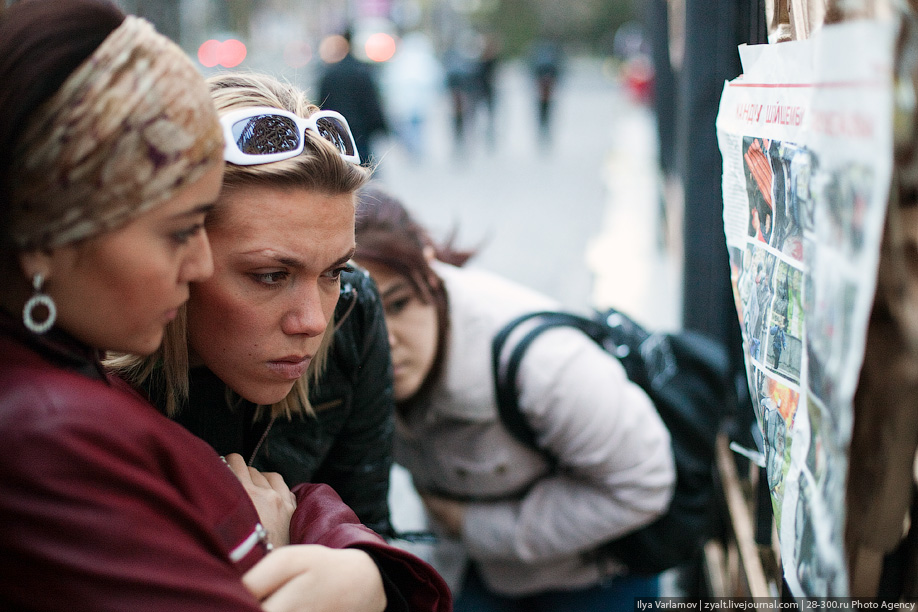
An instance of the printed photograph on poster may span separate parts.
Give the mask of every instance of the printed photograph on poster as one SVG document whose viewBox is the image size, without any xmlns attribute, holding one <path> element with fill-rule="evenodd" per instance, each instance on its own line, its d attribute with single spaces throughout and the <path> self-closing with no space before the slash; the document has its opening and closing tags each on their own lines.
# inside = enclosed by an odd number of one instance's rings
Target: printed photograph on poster
<svg viewBox="0 0 918 612">
<path fill-rule="evenodd" d="M 800 218 L 800 203 L 809 195 L 809 177 L 812 169 L 813 157 L 804 147 L 764 138 L 747 136 L 743 140 L 743 155 L 746 180 L 746 187 L 750 205 L 748 235 L 799 261 L 802 257 L 802 228 Z"/>
<path fill-rule="evenodd" d="M 831 553 L 844 544 L 828 529 L 829 525 L 823 521 L 813 520 L 813 517 L 823 516 L 830 509 L 825 503 L 826 499 L 812 480 L 810 473 L 802 472 L 795 503 L 793 527 L 793 553 L 797 562 L 792 569 L 793 575 L 788 577 L 788 582 L 798 585 L 799 594 L 822 598 L 822 595 L 811 595 L 817 593 L 837 594 L 846 590 L 845 566 L 841 557 Z"/>
<path fill-rule="evenodd" d="M 765 441 L 766 475 L 776 521 L 779 526 L 782 518 L 782 504 L 785 489 L 784 485 L 790 466 L 790 457 L 791 441 L 787 432 L 793 427 L 799 403 L 800 393 L 778 380 L 769 376 L 765 371 L 757 370 L 755 377 L 756 400 L 755 405 Z"/>
<path fill-rule="evenodd" d="M 774 374 L 799 385 L 803 350 L 804 317 L 801 298 L 803 287 L 803 274 L 800 270 L 783 261 L 777 261 L 773 282 L 770 288 L 773 298 L 770 317 L 767 322 L 768 327 L 767 356 L 765 363 Z"/>
</svg>

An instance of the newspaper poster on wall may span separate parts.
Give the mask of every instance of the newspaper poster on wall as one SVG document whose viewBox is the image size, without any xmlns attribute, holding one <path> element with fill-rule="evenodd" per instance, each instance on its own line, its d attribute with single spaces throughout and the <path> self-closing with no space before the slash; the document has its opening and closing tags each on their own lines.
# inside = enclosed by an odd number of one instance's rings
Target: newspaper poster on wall
<svg viewBox="0 0 918 612">
<path fill-rule="evenodd" d="M 839 596 L 849 595 L 844 549 L 845 495 L 854 395 L 863 358 L 868 319 L 875 291 L 880 247 L 892 169 L 892 67 L 894 28 L 890 22 L 863 21 L 826 26 L 808 40 L 740 47 L 744 75 L 725 84 L 716 123 L 723 163 L 724 225 L 736 305 L 743 336 L 746 370 L 756 416 L 763 435 L 766 468 L 786 581 L 796 597 Z"/>
</svg>

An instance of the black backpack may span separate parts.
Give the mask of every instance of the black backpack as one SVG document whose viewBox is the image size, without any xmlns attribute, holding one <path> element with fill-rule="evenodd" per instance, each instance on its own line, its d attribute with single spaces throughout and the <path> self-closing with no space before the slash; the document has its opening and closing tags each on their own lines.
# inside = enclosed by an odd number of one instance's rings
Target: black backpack
<svg viewBox="0 0 918 612">
<path fill-rule="evenodd" d="M 588 555 L 598 561 L 611 557 L 623 562 L 630 572 L 637 574 L 654 574 L 684 564 L 697 554 L 711 535 L 713 520 L 715 439 L 723 416 L 736 400 L 736 391 L 730 381 L 728 355 L 720 344 L 698 332 L 650 333 L 618 310 L 610 309 L 591 318 L 564 312 L 533 312 L 510 321 L 495 337 L 492 346 L 492 361 L 499 413 L 503 424 L 517 440 L 546 456 L 553 465 L 558 461 L 545 450 L 538 447 L 535 433 L 518 407 L 515 383 L 524 352 L 540 333 L 558 326 L 570 326 L 581 330 L 621 362 L 629 378 L 645 390 L 671 434 L 677 477 L 674 496 L 667 512 L 654 522 L 631 533 L 603 544 Z M 534 319 L 533 324 L 511 351 L 503 367 L 498 366 L 510 333 L 520 324 Z"/>
</svg>

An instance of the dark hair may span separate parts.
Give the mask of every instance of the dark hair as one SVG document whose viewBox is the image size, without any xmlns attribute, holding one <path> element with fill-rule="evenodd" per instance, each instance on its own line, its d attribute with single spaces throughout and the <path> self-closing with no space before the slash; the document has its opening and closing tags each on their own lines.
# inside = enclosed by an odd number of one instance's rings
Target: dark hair
<svg viewBox="0 0 918 612">
<path fill-rule="evenodd" d="M 437 260 L 457 266 L 463 266 L 476 252 L 472 250 L 461 250 L 454 247 L 454 234 L 442 244 L 435 243 L 429 232 L 415 220 L 399 200 L 375 184 L 371 184 L 358 191 L 358 200 L 356 218 L 357 251 L 354 257 L 373 261 L 384 265 L 409 280 L 418 295 L 427 302 L 440 284 L 434 280 L 436 276 L 429 264 L 428 252 L 432 252 Z"/>
<path fill-rule="evenodd" d="M 9 213 L 10 169 L 19 147 L 19 141 L 32 113 L 50 99 L 66 80 L 125 19 L 125 15 L 115 4 L 102 0 L 23 0 L 0 12 L 0 82 L 5 84 L 0 90 L 0 168 L 0 218 L 4 223 L 3 227 L 9 227 L 6 217 Z"/>
<path fill-rule="evenodd" d="M 475 254 L 475 250 L 460 250 L 453 246 L 455 232 L 442 244 L 435 243 L 426 229 L 417 223 L 400 201 L 376 185 L 371 184 L 358 191 L 358 201 L 356 215 L 356 260 L 373 262 L 386 267 L 409 281 L 420 300 L 436 305 L 438 326 L 437 343 L 437 353 L 431 370 L 415 397 L 421 396 L 440 372 L 449 328 L 448 307 L 448 296 L 442 283 L 431 266 L 428 256 L 432 253 L 436 260 L 462 267 Z"/>
</svg>

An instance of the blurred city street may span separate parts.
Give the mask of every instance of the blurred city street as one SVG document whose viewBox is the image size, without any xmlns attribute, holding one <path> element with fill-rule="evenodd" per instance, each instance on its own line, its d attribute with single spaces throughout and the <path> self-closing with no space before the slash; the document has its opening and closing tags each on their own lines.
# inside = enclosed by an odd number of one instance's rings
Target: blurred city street
<svg viewBox="0 0 918 612">
<path fill-rule="evenodd" d="M 377 179 L 402 199 L 439 239 L 456 230 L 459 247 L 481 246 L 479 255 L 468 264 L 488 268 L 553 296 L 566 307 L 577 310 L 615 306 L 649 327 L 675 329 L 680 323 L 679 243 L 675 235 L 667 239 L 661 208 L 654 116 L 647 106 L 633 101 L 601 59 L 572 60 L 558 88 L 551 147 L 541 147 L 537 137 L 534 92 L 529 74 L 521 64 L 505 64 L 498 73 L 495 129 L 489 140 L 484 117 L 480 117 L 461 152 L 453 141 L 449 101 L 445 95 L 429 113 L 423 154 L 415 160 L 392 138 L 375 148 L 381 160 Z M 391 497 L 395 526 L 404 531 L 424 528 L 423 513 L 404 470 L 395 469 Z M 672 218 L 667 225 L 678 227 L 678 221 Z"/>
<path fill-rule="evenodd" d="M 648 326 L 671 328 L 679 326 L 678 242 L 664 240 L 654 117 L 648 106 L 632 101 L 606 64 L 598 59 L 571 60 L 558 86 L 551 144 L 543 147 L 537 136 L 534 86 L 524 65 L 509 62 L 499 70 L 493 135 L 487 133 L 483 107 L 471 128 L 463 150 L 457 150 L 452 134 L 449 103 L 445 93 L 431 110 L 425 129 L 424 151 L 417 159 L 412 159 L 392 137 L 375 148 L 381 161 L 376 178 L 399 197 L 440 239 L 455 231 L 459 247 L 480 247 L 480 253 L 470 264 L 490 269 L 551 295 L 569 308 L 617 306 Z"/>
</svg>

